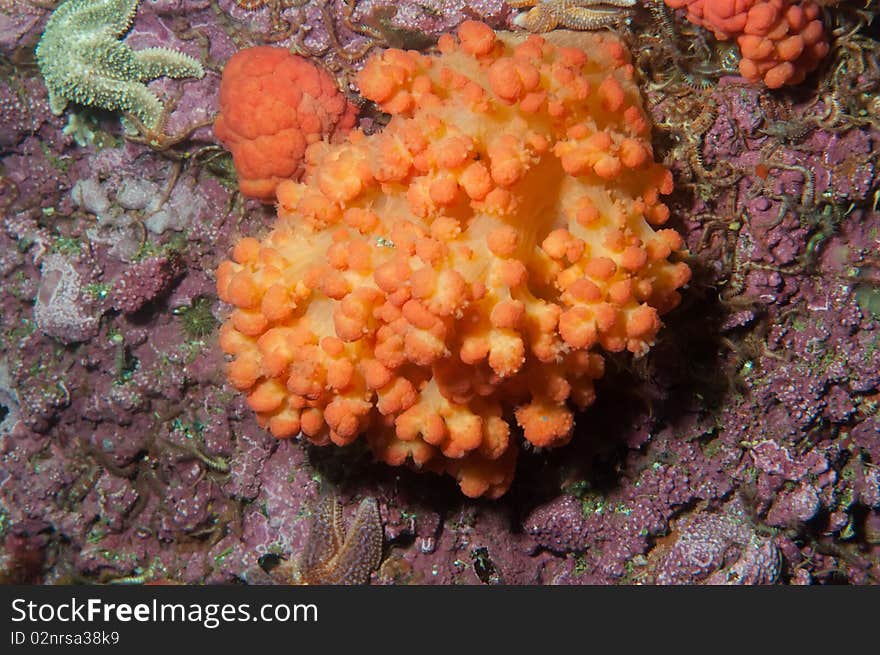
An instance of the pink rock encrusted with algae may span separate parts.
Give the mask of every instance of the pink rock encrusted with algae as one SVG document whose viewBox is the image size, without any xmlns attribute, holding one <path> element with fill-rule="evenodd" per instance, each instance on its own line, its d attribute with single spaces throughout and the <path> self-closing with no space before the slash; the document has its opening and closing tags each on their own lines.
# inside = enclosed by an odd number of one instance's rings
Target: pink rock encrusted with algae
<svg viewBox="0 0 880 655">
<path fill-rule="evenodd" d="M 665 585 L 696 584 L 717 585 L 742 585 L 771 584 L 777 581 L 782 568 L 782 553 L 770 536 L 759 534 L 750 523 L 742 508 L 735 502 L 717 513 L 698 511 L 684 516 L 672 522 L 670 535 L 664 538 L 652 551 L 648 568 L 651 572 L 649 580 L 654 583 Z"/>
</svg>

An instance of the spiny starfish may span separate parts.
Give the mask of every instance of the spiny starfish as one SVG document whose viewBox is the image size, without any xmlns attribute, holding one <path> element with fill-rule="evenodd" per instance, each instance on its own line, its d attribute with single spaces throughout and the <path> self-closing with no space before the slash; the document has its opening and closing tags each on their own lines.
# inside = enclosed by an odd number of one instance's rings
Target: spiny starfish
<svg viewBox="0 0 880 655">
<path fill-rule="evenodd" d="M 361 501 L 351 525 L 345 530 L 341 504 L 335 495 L 329 494 L 319 500 L 311 518 L 310 531 L 305 548 L 298 563 L 297 577 L 301 583 L 315 585 L 344 585 L 365 584 L 369 579 L 370 573 L 377 568 L 381 559 L 383 540 L 383 532 L 377 504 L 375 498 L 366 498 Z"/>
<path fill-rule="evenodd" d="M 620 9 L 634 6 L 638 0 L 508 0 L 507 4 L 514 8 L 532 8 L 517 16 L 514 22 L 532 32 L 545 32 L 560 27 L 577 30 L 593 30 L 619 22 L 622 13 Z"/>
<path fill-rule="evenodd" d="M 201 77 L 205 74 L 200 63 L 192 57 L 167 48 L 157 47 L 135 51 L 118 39 L 130 29 L 140 0 L 68 0 L 57 8 L 50 18 L 36 49 L 36 58 L 49 92 L 50 109 L 59 116 L 70 101 L 85 105 L 132 113 L 148 130 L 157 130 L 163 115 L 163 107 L 158 97 L 146 86 L 145 82 L 163 76 L 174 78 Z"/>
</svg>

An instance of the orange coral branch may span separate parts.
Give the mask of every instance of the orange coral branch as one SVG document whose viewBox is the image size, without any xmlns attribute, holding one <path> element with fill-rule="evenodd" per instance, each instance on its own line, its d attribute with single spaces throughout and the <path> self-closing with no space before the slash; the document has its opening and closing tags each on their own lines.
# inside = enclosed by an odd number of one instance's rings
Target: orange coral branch
<svg viewBox="0 0 880 655">
<path fill-rule="evenodd" d="M 455 36 L 441 37 L 439 57 L 392 49 L 370 59 L 357 80 L 363 94 L 393 116 L 385 131 L 368 137 L 356 130 L 338 146 L 318 141 L 306 150 L 307 170 L 302 182 L 284 181 L 277 186 L 278 222 L 264 241 L 245 237 L 216 272 L 219 297 L 236 307 L 221 333 L 221 346 L 230 355 L 229 380 L 246 395 L 260 422 L 281 438 L 301 433 L 316 444 L 347 444 L 363 435 L 377 457 L 391 465 L 405 464 L 454 476 L 467 496 L 501 496 L 511 484 L 519 445 L 507 422 L 515 418 L 528 442 L 537 447 L 560 447 L 572 438 L 573 412 L 594 402 L 593 382 L 603 374 L 602 351 L 646 353 L 661 326 L 660 315 L 676 306 L 691 271 L 673 256 L 684 246 L 676 231 L 660 228 L 670 213 L 659 197 L 672 191 L 671 173 L 653 160 L 648 127 L 626 50 L 612 34 L 554 33 L 552 39 L 576 38 L 578 46 L 496 33 L 482 23 L 465 22 Z"/>
</svg>

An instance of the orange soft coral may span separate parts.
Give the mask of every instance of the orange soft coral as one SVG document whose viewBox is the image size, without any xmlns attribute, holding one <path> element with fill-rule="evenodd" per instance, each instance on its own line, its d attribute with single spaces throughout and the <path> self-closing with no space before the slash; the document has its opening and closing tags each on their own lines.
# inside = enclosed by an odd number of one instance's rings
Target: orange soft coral
<svg viewBox="0 0 880 655">
<path fill-rule="evenodd" d="M 795 1 L 791 0 L 664 0 L 672 8 L 686 7 L 688 20 L 711 30 L 719 40 L 736 38 L 742 57 L 739 68 L 742 76 L 751 81 L 763 81 L 770 89 L 801 82 L 808 73 L 813 71 L 828 52 L 829 46 L 820 17 L 819 6 L 810 0 Z"/>
<path fill-rule="evenodd" d="M 275 188 L 281 180 L 300 177 L 304 167 L 304 154 L 308 145 L 326 138 L 336 141 L 352 129 L 356 118 L 356 108 L 346 100 L 329 74 L 304 58 L 292 54 L 282 47 L 259 46 L 238 51 L 224 67 L 220 91 L 220 112 L 214 124 L 215 135 L 233 154 L 241 191 L 244 195 L 271 202 L 275 200 Z"/>
<path fill-rule="evenodd" d="M 441 37 L 439 57 L 388 49 L 368 62 L 358 80 L 362 93 L 394 116 L 383 132 L 370 136 L 354 131 L 345 144 L 311 146 L 304 182 L 284 181 L 277 187 L 279 221 L 263 241 L 245 237 L 218 270 L 219 297 L 237 307 L 222 330 L 221 345 L 232 357 L 228 379 L 246 395 L 260 422 L 281 438 L 302 433 L 315 444 L 348 444 L 363 434 L 376 456 L 391 465 L 405 464 L 454 475 L 467 496 L 500 496 L 512 483 L 519 438 L 507 421 L 515 419 L 527 441 L 539 448 L 564 445 L 573 435 L 573 411 L 594 401 L 593 381 L 603 374 L 601 350 L 645 354 L 661 326 L 659 315 L 675 307 L 691 270 L 674 255 L 683 248 L 679 234 L 660 227 L 670 214 L 659 196 L 673 190 L 670 172 L 654 162 L 648 126 L 625 48 L 610 34 L 555 32 L 552 37 L 497 35 L 483 23 L 465 22 L 455 36 Z"/>
</svg>

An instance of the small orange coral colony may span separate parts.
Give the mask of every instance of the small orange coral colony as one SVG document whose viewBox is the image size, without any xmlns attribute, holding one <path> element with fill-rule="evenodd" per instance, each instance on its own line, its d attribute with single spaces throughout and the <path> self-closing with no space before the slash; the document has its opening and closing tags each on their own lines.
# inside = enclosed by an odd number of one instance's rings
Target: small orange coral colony
<svg viewBox="0 0 880 655">
<path fill-rule="evenodd" d="M 741 51 L 740 74 L 750 81 L 762 81 L 770 88 L 778 88 L 787 84 L 797 84 L 815 69 L 830 49 L 821 19 L 819 6 L 810 0 L 795 1 L 791 0 L 665 0 L 667 5 L 673 8 L 686 7 L 688 20 L 711 30 L 719 40 L 736 39 Z"/>
<path fill-rule="evenodd" d="M 351 130 L 356 121 L 356 109 L 338 89 L 334 80 L 328 73 L 306 59 L 292 54 L 283 47 L 259 46 L 238 51 L 224 67 L 220 91 L 220 112 L 214 124 L 215 135 L 232 152 L 241 191 L 244 195 L 272 202 L 275 198 L 275 188 L 281 180 L 297 178 L 303 173 L 305 151 L 308 145 L 325 138 L 337 140 Z"/>
<path fill-rule="evenodd" d="M 557 46 L 538 36 L 497 35 L 483 23 L 464 22 L 455 36 L 441 37 L 439 57 L 392 49 L 371 59 L 358 78 L 362 93 L 394 117 L 382 132 L 368 137 L 356 130 L 343 145 L 313 144 L 303 182 L 283 181 L 278 188 L 278 222 L 263 241 L 244 237 L 218 271 L 219 297 L 236 307 L 221 333 L 221 346 L 234 357 L 227 370 L 231 383 L 245 393 L 260 422 L 280 438 L 302 433 L 316 444 L 349 444 L 363 434 L 374 455 L 391 465 L 408 464 L 454 476 L 467 496 L 501 496 L 512 483 L 519 439 L 507 420 L 515 421 L 534 447 L 558 447 L 571 439 L 574 410 L 594 402 L 593 381 L 603 374 L 601 350 L 646 353 L 661 326 L 659 315 L 675 307 L 691 270 L 675 258 L 683 239 L 672 229 L 657 229 L 670 215 L 659 196 L 673 190 L 671 173 L 653 160 L 647 123 L 625 47 L 611 34 L 555 32 L 552 39 L 576 38 L 581 47 Z"/>
</svg>

